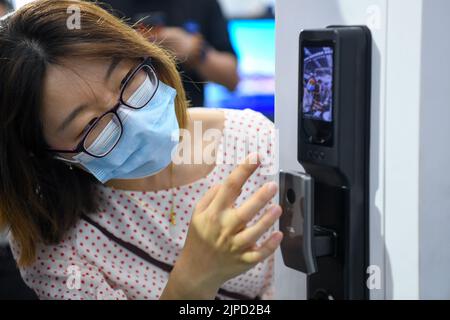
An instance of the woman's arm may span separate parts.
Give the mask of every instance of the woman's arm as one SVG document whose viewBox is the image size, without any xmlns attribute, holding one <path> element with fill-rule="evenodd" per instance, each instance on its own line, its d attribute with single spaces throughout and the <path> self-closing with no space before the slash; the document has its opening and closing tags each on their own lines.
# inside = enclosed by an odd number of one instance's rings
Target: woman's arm
<svg viewBox="0 0 450 320">
<path fill-rule="evenodd" d="M 40 300 L 127 300 L 128 298 L 124 292 L 115 288 L 111 287 L 103 273 L 99 268 L 80 257 L 68 244 L 43 247 L 39 248 L 39 260 L 34 264 L 28 267 L 23 267 L 20 269 L 23 279 L 28 286 L 35 291 Z M 10 239 L 11 246 L 15 257 L 17 258 L 19 252 L 18 247 L 14 241 Z"/>
<path fill-rule="evenodd" d="M 205 59 L 197 65 L 197 69 L 196 69 L 203 79 L 220 84 L 224 86 L 231 91 L 235 90 L 239 82 L 239 78 L 237 70 L 237 60 L 235 56 L 229 53 L 225 52 L 219 52 L 213 48 L 209 48 L 206 53 Z"/>
</svg>

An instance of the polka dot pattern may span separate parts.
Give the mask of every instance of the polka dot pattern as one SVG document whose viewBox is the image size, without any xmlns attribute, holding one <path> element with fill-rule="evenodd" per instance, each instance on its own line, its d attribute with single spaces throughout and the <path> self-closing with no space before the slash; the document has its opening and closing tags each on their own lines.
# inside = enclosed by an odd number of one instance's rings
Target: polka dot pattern
<svg viewBox="0 0 450 320">
<path fill-rule="evenodd" d="M 32 266 L 20 269 L 26 284 L 34 289 L 41 299 L 159 299 L 168 280 L 168 273 L 134 255 L 108 238 L 84 220 L 80 220 L 59 245 L 50 246 L 38 245 L 37 261 Z M 236 166 L 236 163 L 220 162 L 206 177 L 189 184 L 173 189 L 153 192 L 143 192 L 116 190 L 103 186 L 98 186 L 97 193 L 100 198 L 100 211 L 90 217 L 117 237 L 138 247 L 157 259 L 169 264 L 175 264 L 184 244 L 194 206 L 210 187 L 223 181 Z M 262 137 L 261 142 L 273 133 L 274 128 L 272 123 L 259 113 L 247 109 L 243 111 L 233 110 L 225 110 L 225 126 L 218 152 L 218 159 L 241 147 L 245 155 L 252 151 L 254 140 L 247 137 Z M 248 271 L 224 283 L 222 288 L 250 296 L 260 295 L 264 299 L 273 298 L 273 255 Z M 267 182 L 274 179 L 274 175 L 264 174 L 264 166 L 272 163 L 274 148 L 272 143 L 263 142 L 269 145 L 257 150 L 266 160 L 245 184 L 235 205 L 240 205 L 251 196 L 252 192 Z M 175 225 L 171 224 L 169 214 L 173 200 L 175 215 Z M 11 238 L 11 244 L 16 258 L 20 252 L 20 247 Z M 257 243 L 264 241 L 274 231 L 272 227 Z M 252 224 L 262 216 L 265 208 L 248 225 Z"/>
</svg>

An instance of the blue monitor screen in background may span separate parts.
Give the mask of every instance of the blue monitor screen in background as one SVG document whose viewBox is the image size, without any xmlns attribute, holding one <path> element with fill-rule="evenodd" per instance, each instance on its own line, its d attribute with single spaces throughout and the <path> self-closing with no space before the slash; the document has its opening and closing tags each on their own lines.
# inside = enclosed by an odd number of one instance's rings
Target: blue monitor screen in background
<svg viewBox="0 0 450 320">
<path fill-rule="evenodd" d="M 205 105 L 209 107 L 216 107 L 238 109 L 242 109 L 249 108 L 261 112 L 273 120 L 274 106 L 275 76 L 275 24 L 274 20 L 232 20 L 229 24 L 229 30 L 232 43 L 235 50 L 238 56 L 239 64 L 239 73 L 241 80 L 236 91 L 230 92 L 222 86 L 215 84 L 208 84 L 205 89 Z"/>
</svg>

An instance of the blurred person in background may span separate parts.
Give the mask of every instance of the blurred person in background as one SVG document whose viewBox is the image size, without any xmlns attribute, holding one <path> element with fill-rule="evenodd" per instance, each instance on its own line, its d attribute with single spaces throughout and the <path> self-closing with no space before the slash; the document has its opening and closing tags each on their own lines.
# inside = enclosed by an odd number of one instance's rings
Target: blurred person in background
<svg viewBox="0 0 450 320">
<path fill-rule="evenodd" d="M 4 15 L 13 10 L 13 8 L 12 4 L 10 0 L 0 0 L 0 17 L 4 16 Z"/>
<path fill-rule="evenodd" d="M 239 81 L 236 55 L 230 41 L 227 26 L 227 21 L 224 16 L 217 0 L 104 0 L 99 3 L 105 3 L 107 9 L 113 8 L 113 13 L 120 17 L 128 17 L 131 23 L 139 22 L 140 27 L 152 27 L 152 39 L 175 55 L 179 63 L 186 92 L 192 106 L 198 107 L 204 105 L 204 82 L 214 82 L 222 85 L 231 91 L 235 89 Z"/>
</svg>

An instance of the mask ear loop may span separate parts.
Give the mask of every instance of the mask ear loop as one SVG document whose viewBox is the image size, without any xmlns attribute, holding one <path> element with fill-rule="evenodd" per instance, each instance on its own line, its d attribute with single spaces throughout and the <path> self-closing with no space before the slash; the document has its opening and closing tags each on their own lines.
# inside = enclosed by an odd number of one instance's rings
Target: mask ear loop
<svg viewBox="0 0 450 320">
<path fill-rule="evenodd" d="M 81 163 L 77 160 L 72 160 L 55 155 L 56 156 L 53 156 L 54 159 L 62 161 L 68 165 L 70 170 L 73 170 L 73 168 L 72 164 L 77 164 Z M 30 157 L 34 157 L 35 156 L 34 153 L 30 152 Z"/>
<path fill-rule="evenodd" d="M 55 159 L 62 161 L 68 165 L 70 170 L 73 170 L 73 166 L 71 165 L 75 164 L 79 164 L 80 162 L 77 160 L 72 160 L 55 155 L 54 158 Z"/>
</svg>

